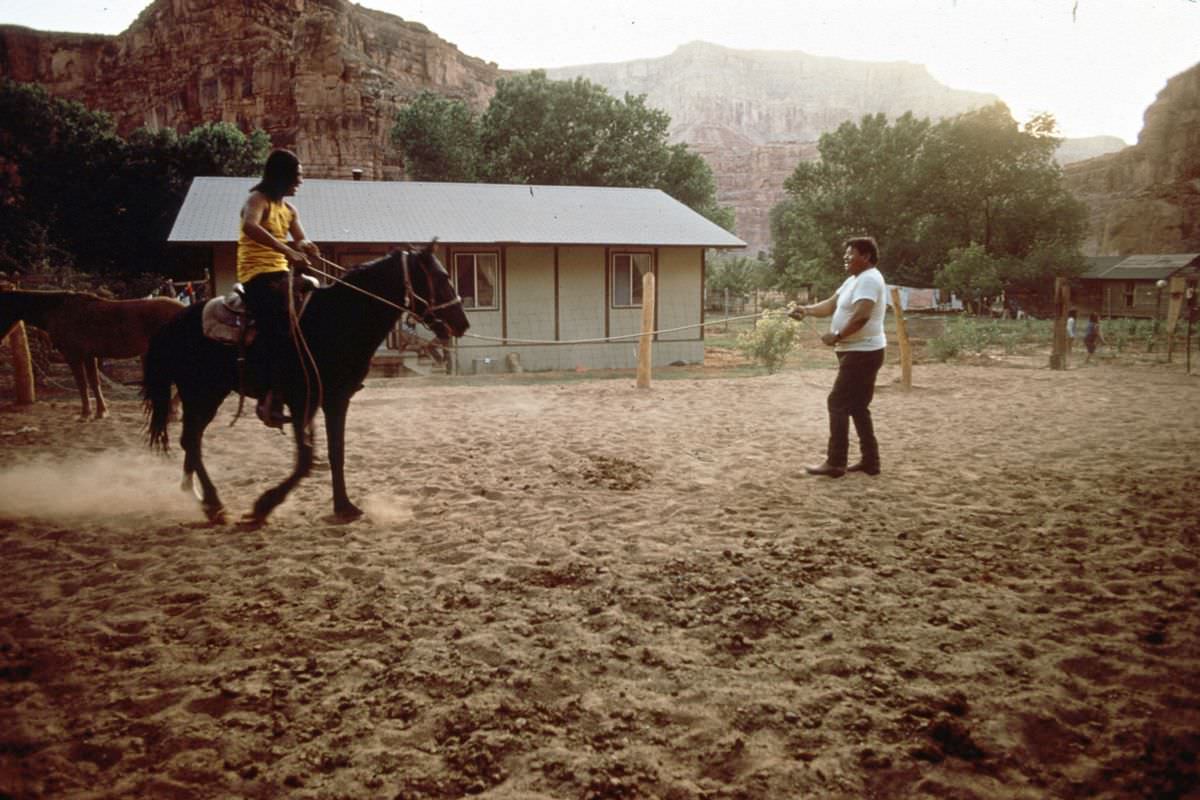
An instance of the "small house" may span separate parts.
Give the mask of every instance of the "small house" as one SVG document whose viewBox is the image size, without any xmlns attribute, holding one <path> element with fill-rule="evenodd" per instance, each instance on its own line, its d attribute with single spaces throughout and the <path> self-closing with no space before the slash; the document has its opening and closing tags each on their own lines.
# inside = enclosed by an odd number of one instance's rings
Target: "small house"
<svg viewBox="0 0 1200 800">
<path fill-rule="evenodd" d="M 418 245 L 437 240 L 437 254 L 449 271 L 466 308 L 472 329 L 458 344 L 459 365 L 517 362 L 527 370 L 636 367 L 637 338 L 641 326 L 643 274 L 655 274 L 655 330 L 654 365 L 703 362 L 704 281 L 706 248 L 744 248 L 744 242 L 658 189 L 309 179 L 292 199 L 309 239 L 317 243 L 326 259 L 348 268 L 408 244 Z M 228 292 L 235 280 L 239 211 L 255 178 L 202 177 L 194 179 L 168 239 L 173 246 L 205 248 L 214 293 Z"/>
<path fill-rule="evenodd" d="M 1072 303 L 1083 316 L 1093 311 L 1107 317 L 1122 317 L 1159 318 L 1165 316 L 1170 298 L 1168 288 L 1172 278 L 1182 277 L 1193 286 L 1200 277 L 1200 254 L 1133 255 L 1122 257 L 1096 257 L 1088 259 L 1089 269 L 1078 278 L 1078 289 L 1073 292 Z"/>
</svg>

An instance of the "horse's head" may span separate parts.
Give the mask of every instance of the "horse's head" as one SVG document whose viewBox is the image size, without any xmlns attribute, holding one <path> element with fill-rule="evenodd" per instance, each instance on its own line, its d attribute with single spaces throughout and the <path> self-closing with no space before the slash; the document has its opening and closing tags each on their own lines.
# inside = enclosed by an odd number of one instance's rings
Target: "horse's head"
<svg viewBox="0 0 1200 800">
<path fill-rule="evenodd" d="M 446 270 L 434 253 L 434 244 L 429 245 L 409 254 L 410 266 L 413 270 L 413 281 L 417 287 L 414 312 L 421 320 L 440 339 L 462 336 L 470 326 L 461 301 Z"/>
</svg>

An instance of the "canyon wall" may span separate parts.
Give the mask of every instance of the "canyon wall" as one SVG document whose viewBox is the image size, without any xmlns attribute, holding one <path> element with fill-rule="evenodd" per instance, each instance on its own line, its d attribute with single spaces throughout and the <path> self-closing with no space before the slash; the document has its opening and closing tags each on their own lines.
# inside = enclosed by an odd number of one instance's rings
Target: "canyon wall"
<svg viewBox="0 0 1200 800">
<path fill-rule="evenodd" d="M 396 110 L 423 89 L 466 101 L 479 112 L 487 106 L 501 71 L 496 65 L 465 55 L 422 25 L 339 0 L 156 0 L 121 34 L 114 36 L 47 33 L 14 26 L 0 26 L 0 76 L 41 85 L 54 94 L 112 114 L 122 135 L 142 126 L 185 131 L 205 122 L 228 121 L 246 130 L 259 126 L 268 132 L 274 145 L 295 148 L 305 165 L 306 173 L 314 177 L 349 177 L 352 169 L 361 168 L 369 178 L 398 178 L 403 167 L 388 140 Z"/>
<path fill-rule="evenodd" d="M 402 179 L 402 164 L 389 139 L 395 111 L 425 88 L 483 111 L 504 71 L 496 65 L 464 54 L 421 24 L 339 0 L 155 0 L 123 34 L 109 36 L 45 32 L 0 25 L 0 77 L 40 84 L 52 93 L 111 113 L 123 135 L 142 125 L 180 130 L 223 119 L 246 130 L 261 126 L 276 144 L 297 150 L 310 177 L 348 177 L 356 167 L 373 179 Z M 770 249 L 769 210 L 784 197 L 783 183 L 800 161 L 816 159 L 819 135 L 879 111 L 893 119 L 907 111 L 937 120 L 997 101 L 996 96 L 947 88 L 917 64 L 863 62 L 786 52 L 736 50 L 694 42 L 662 58 L 546 70 L 553 79 L 585 77 L 616 95 L 641 94 L 672 117 L 671 140 L 691 145 L 713 168 L 720 203 L 735 208 L 736 230 L 752 254 Z M 1110 137 L 1065 141 L 1059 152 L 1071 190 L 1089 205 L 1093 227 L 1086 251 L 1096 254 L 1200 251 L 1200 71 L 1200 66 L 1173 78 L 1146 114 L 1146 125 L 1135 147 Z"/>
<path fill-rule="evenodd" d="M 1088 255 L 1114 255 L 1200 252 L 1200 63 L 1192 68 L 1170 79 L 1144 115 L 1144 126 L 1135 145 L 1111 154 L 1065 166 L 1067 187 L 1089 207 L 1090 233 L 1084 249 Z"/>
</svg>

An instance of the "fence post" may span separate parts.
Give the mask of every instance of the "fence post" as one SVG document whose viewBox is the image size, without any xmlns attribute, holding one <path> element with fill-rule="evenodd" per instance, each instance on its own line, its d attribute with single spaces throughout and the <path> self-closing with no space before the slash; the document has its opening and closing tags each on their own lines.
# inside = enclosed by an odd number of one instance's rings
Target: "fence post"
<svg viewBox="0 0 1200 800">
<path fill-rule="evenodd" d="M 650 384 L 652 364 L 652 338 L 654 315 L 655 281 L 653 273 L 648 272 L 643 276 L 642 315 L 641 333 L 639 344 L 637 379 L 637 389 L 650 389 Z"/>
<path fill-rule="evenodd" d="M 890 290 L 893 309 L 895 313 L 897 333 L 901 363 L 901 383 L 904 390 L 910 390 L 912 386 L 912 360 L 911 345 L 907 333 L 906 323 L 901 305 L 900 292 L 898 287 L 892 286 Z"/>
<path fill-rule="evenodd" d="M 14 384 L 15 402 L 19 405 L 32 405 L 36 400 L 36 392 L 32 369 L 32 363 L 24 321 L 17 321 L 8 335 L 13 361 Z"/>
<path fill-rule="evenodd" d="M 1050 361 L 1050 368 L 1056 370 L 1064 370 L 1068 368 L 1066 317 L 1070 303 L 1069 294 L 1069 285 L 1064 277 L 1055 277 L 1055 320 L 1053 332 L 1053 346 Z"/>
</svg>

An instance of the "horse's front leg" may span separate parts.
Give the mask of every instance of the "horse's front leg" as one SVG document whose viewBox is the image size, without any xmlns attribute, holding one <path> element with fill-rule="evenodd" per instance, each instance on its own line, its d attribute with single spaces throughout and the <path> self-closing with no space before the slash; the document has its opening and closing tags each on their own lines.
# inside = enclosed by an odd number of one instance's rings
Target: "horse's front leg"
<svg viewBox="0 0 1200 800">
<path fill-rule="evenodd" d="M 292 424 L 296 446 L 296 458 L 293 472 L 281 483 L 265 492 L 257 499 L 251 512 L 245 516 L 243 521 L 250 524 L 263 524 L 274 509 L 285 500 L 292 489 L 311 471 L 314 457 L 313 448 L 310 438 L 307 434 L 307 427 L 311 422 L 312 416 L 305 417 L 296 413 L 300 406 L 289 403 L 289 408 L 292 412 Z"/>
<path fill-rule="evenodd" d="M 346 488 L 344 471 L 345 455 L 345 427 L 349 398 L 338 397 L 327 402 L 324 409 L 328 456 L 330 465 L 333 493 L 334 513 L 339 519 L 352 520 L 362 516 L 363 511 L 350 501 Z"/>
<path fill-rule="evenodd" d="M 107 414 L 107 407 L 102 392 L 97 358 L 90 356 L 84 359 L 84 365 L 87 382 L 95 398 L 96 406 L 95 418 L 98 419 L 104 418 Z"/>
<path fill-rule="evenodd" d="M 84 364 L 84 359 L 77 357 L 69 357 L 68 362 L 79 392 L 81 400 L 81 408 L 80 419 L 85 420 L 89 419 L 91 414 L 89 393 L 86 370 Z"/>
</svg>

